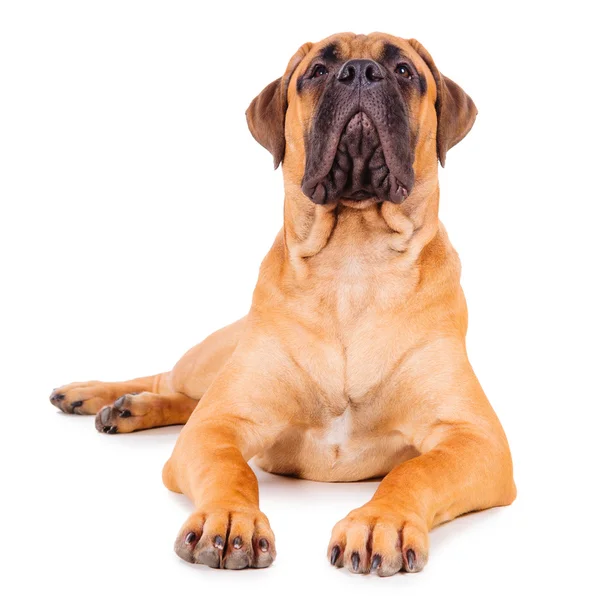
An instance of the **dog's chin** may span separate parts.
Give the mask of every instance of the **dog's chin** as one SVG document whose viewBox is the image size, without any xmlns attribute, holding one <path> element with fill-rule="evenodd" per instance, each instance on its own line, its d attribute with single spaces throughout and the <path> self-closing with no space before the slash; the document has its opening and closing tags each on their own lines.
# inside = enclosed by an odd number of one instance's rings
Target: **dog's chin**
<svg viewBox="0 0 600 600">
<path fill-rule="evenodd" d="M 387 201 L 402 203 L 408 195 L 412 182 L 405 182 L 393 172 L 388 164 L 378 130 L 372 121 L 364 112 L 360 111 L 351 118 L 342 132 L 333 156 L 323 157 L 321 161 L 311 161 L 312 164 L 319 163 L 323 174 L 323 165 L 329 168 L 325 175 L 305 173 L 302 188 L 303 192 L 316 204 L 328 204 L 337 203 L 354 208 L 365 208 L 373 204 Z"/>
<path fill-rule="evenodd" d="M 380 199 L 371 192 L 361 189 L 340 197 L 337 201 L 338 204 L 355 209 L 363 209 L 383 201 Z"/>
<path fill-rule="evenodd" d="M 372 197 L 361 200 L 350 199 L 342 197 L 337 201 L 337 204 L 343 206 L 354 209 L 362 210 L 381 203 L 382 201 L 375 197 Z"/>
</svg>

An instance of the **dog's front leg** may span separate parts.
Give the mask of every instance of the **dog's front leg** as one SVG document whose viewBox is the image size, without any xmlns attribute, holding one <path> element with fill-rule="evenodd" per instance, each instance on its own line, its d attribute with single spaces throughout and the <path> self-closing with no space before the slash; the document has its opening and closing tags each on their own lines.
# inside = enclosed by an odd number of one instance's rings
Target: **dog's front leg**
<svg viewBox="0 0 600 600">
<path fill-rule="evenodd" d="M 171 490 L 184 493 L 193 500 L 196 509 L 181 529 L 175 544 L 175 550 L 180 557 L 190 562 L 201 563 L 216 568 L 239 569 L 247 567 L 268 567 L 275 558 L 275 540 L 267 518 L 259 509 L 258 481 L 247 462 L 250 458 L 272 444 L 293 414 L 294 400 L 284 374 L 279 372 L 272 353 L 238 351 L 213 383 L 183 429 L 172 454 L 163 471 L 164 484 Z"/>
<path fill-rule="evenodd" d="M 422 455 L 397 465 L 383 480 L 371 501 L 352 512 L 334 527 L 328 550 L 329 561 L 336 566 L 344 566 L 353 572 L 374 572 L 380 575 L 390 575 L 403 569 L 408 572 L 420 571 L 427 561 L 429 548 L 428 532 L 437 525 L 468 512 L 512 503 L 516 494 L 512 471 L 512 461 L 506 438 L 498 420 L 465 359 L 460 367 L 455 368 L 446 364 L 430 372 L 447 374 L 449 379 L 437 378 L 405 380 L 404 385 L 413 393 L 409 410 L 416 435 L 416 446 Z M 412 386 L 424 385 L 424 381 L 434 381 L 420 396 Z"/>
</svg>

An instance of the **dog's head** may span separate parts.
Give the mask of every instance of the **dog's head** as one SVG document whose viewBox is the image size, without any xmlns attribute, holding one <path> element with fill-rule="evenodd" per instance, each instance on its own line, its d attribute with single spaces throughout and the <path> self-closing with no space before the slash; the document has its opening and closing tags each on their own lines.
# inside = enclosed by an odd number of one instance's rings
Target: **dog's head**
<svg viewBox="0 0 600 600">
<path fill-rule="evenodd" d="M 437 160 L 444 166 L 447 150 L 460 141 L 472 127 L 477 111 L 472 100 L 458 85 L 440 73 L 430 55 L 419 42 L 377 33 L 366 36 L 346 33 L 330 37 L 316 44 L 304 44 L 291 59 L 283 76 L 270 84 L 253 100 L 246 113 L 250 131 L 257 141 L 272 153 L 276 168 L 283 160 L 286 183 L 296 183 L 310 200 L 317 204 L 342 202 L 356 207 L 383 201 L 402 202 L 421 178 L 431 171 Z"/>
</svg>

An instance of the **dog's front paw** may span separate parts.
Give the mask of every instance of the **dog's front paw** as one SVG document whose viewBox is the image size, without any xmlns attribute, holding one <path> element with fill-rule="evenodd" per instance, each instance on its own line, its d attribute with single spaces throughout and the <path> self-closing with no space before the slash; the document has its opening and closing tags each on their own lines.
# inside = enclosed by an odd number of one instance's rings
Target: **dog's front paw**
<svg viewBox="0 0 600 600">
<path fill-rule="evenodd" d="M 180 531 L 175 543 L 175 551 L 180 558 L 192 563 L 204 564 L 210 567 L 227 569 L 262 568 L 270 566 L 276 557 L 275 539 L 266 516 L 258 510 L 220 510 L 197 511 L 188 519 Z"/>
<path fill-rule="evenodd" d="M 345 567 L 353 573 L 375 573 L 381 576 L 393 575 L 401 570 L 408 572 L 418 572 L 424 567 L 427 561 L 429 545 L 427 526 L 416 514 L 400 510 L 389 510 L 370 502 L 364 506 L 351 512 L 333 528 L 332 535 L 328 549 L 328 557 L 332 565 L 339 567 Z"/>
</svg>

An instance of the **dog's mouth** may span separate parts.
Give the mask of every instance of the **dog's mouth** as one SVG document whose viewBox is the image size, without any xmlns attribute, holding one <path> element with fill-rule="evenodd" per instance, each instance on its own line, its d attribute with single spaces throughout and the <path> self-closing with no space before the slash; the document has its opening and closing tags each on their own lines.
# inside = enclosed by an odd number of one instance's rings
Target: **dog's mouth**
<svg viewBox="0 0 600 600">
<path fill-rule="evenodd" d="M 410 192 L 413 182 L 412 166 L 393 169 L 402 159 L 394 150 L 394 145 L 389 135 L 381 135 L 372 118 L 362 110 L 358 110 L 347 122 L 336 139 L 335 133 L 330 131 L 328 143 L 320 151 L 321 160 L 316 163 L 309 158 L 302 186 L 303 191 L 316 205 L 342 201 L 345 205 L 354 203 L 364 205 L 366 201 L 377 202 L 390 201 L 396 203 L 404 201 Z M 313 169 L 309 168 L 312 162 Z"/>
<path fill-rule="evenodd" d="M 389 199 L 395 202 L 400 202 L 406 198 L 408 194 L 405 184 L 392 175 L 386 163 L 383 149 L 377 129 L 366 113 L 361 111 L 351 118 L 342 134 L 331 171 L 334 178 L 341 181 L 345 178 L 346 182 L 340 193 L 342 199 L 360 201 L 372 198 L 376 198 L 381 201 Z"/>
</svg>

